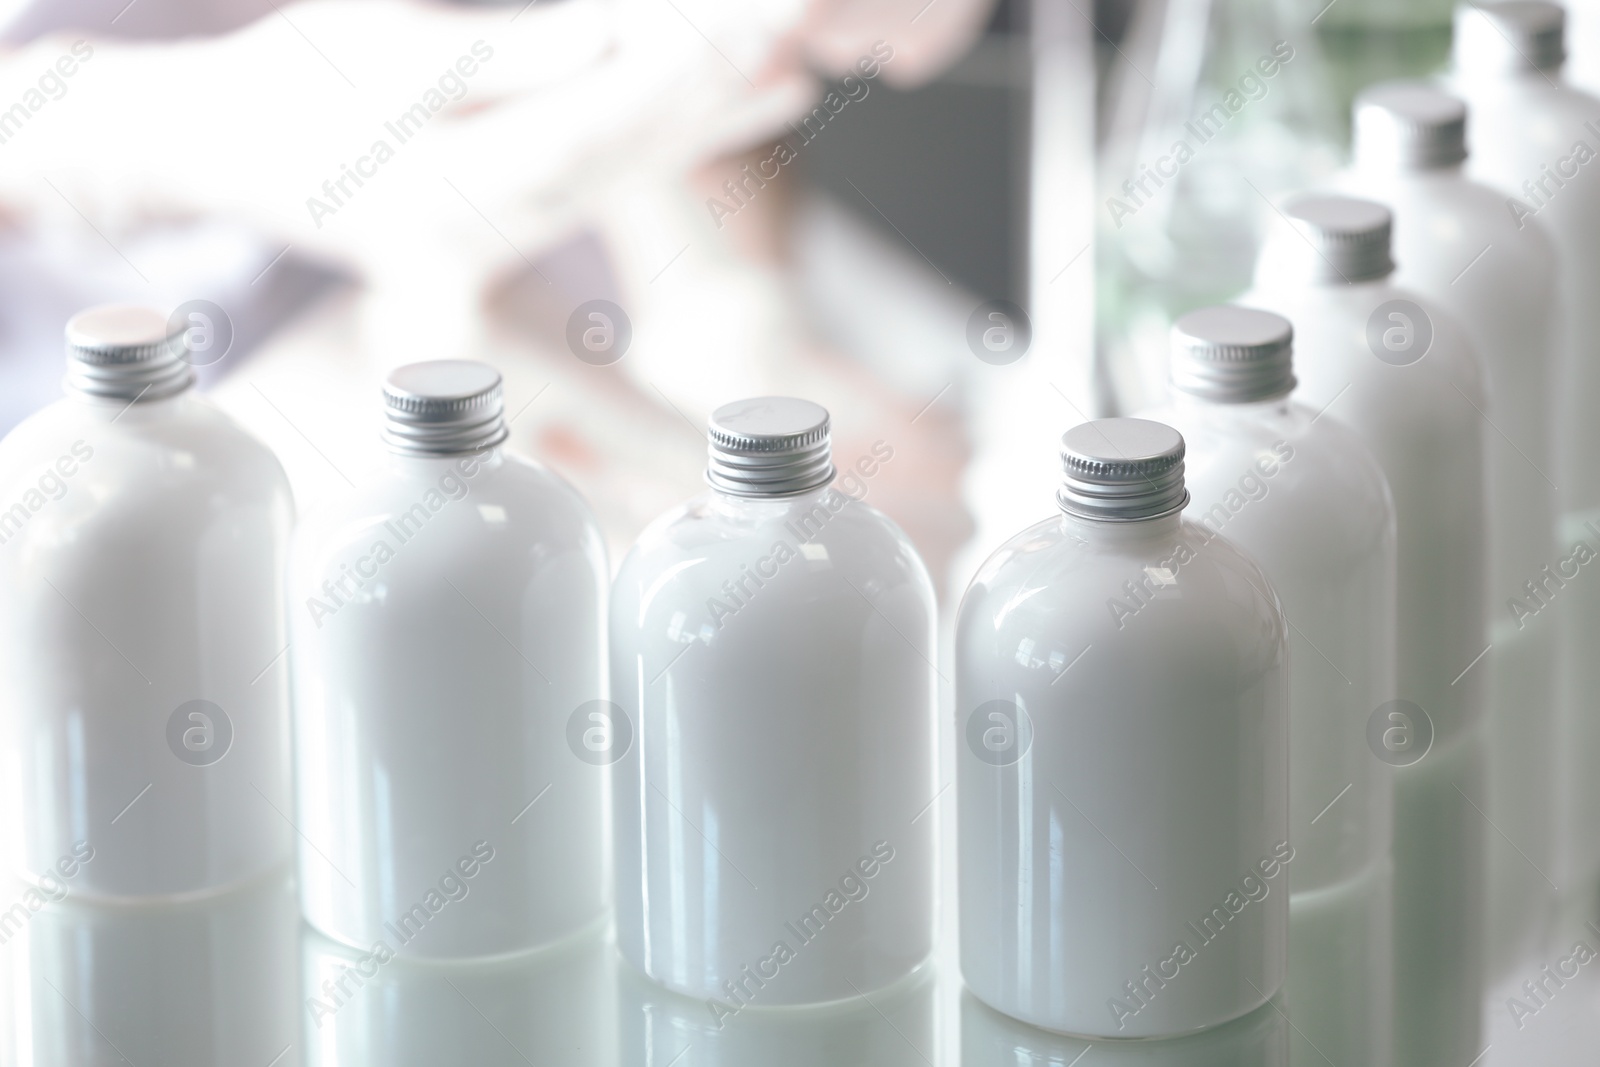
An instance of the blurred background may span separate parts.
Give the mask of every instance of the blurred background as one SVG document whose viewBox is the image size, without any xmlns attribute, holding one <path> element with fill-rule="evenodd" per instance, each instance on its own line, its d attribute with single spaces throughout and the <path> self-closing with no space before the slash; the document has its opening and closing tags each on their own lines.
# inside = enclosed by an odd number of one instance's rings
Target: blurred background
<svg viewBox="0 0 1600 1067">
<path fill-rule="evenodd" d="M 921 546 L 947 598 L 957 594 L 989 546 L 1049 511 L 1057 435 L 1070 424 L 1160 400 L 1169 320 L 1245 289 L 1270 200 L 1335 171 L 1346 153 L 1350 98 L 1373 79 L 1440 70 L 1448 57 L 1450 4 L 1439 0 L 794 0 L 578 0 L 444 5 L 382 0 L 10 0 L 0 5 L 4 45 L 0 126 L 0 431 L 58 395 L 61 324 L 73 310 L 108 299 L 200 307 L 226 344 L 202 386 L 281 454 L 303 511 L 347 486 L 376 456 L 377 386 L 387 368 L 421 358 L 485 358 L 504 373 L 516 444 L 583 487 L 619 555 L 648 520 L 699 488 L 705 415 L 726 400 L 776 391 L 808 395 L 834 412 L 837 451 L 847 457 L 883 439 L 896 453 L 872 494 Z M 90 51 L 70 78 L 38 79 L 73 46 Z M 1200 128 L 1185 125 L 1232 94 L 1243 106 Z M 1575 12 L 1575 65 L 1585 71 L 1583 16 Z M 1278 58 L 1274 77 L 1253 74 L 1260 57 Z"/>
<path fill-rule="evenodd" d="M 1445 0 L 584 0 L 445 3 L 440 0 L 0 0 L 0 434 L 60 395 L 63 323 L 81 307 L 116 300 L 179 309 L 217 338 L 200 387 L 279 453 L 303 513 L 347 491 L 379 458 L 380 381 L 390 368 L 424 358 L 485 359 L 503 373 L 514 448 L 553 467 L 582 489 L 606 530 L 614 565 L 647 522 L 702 489 L 707 413 L 732 399 L 772 393 L 803 395 L 829 407 L 841 464 L 884 442 L 894 450 L 867 495 L 918 543 L 949 610 L 990 548 L 1052 511 L 1059 434 L 1085 419 L 1134 411 L 1162 400 L 1168 325 L 1178 314 L 1243 292 L 1275 200 L 1327 177 L 1347 162 L 1350 101 L 1372 81 L 1441 72 L 1449 58 L 1451 5 Z M 1562 1062 L 1552 1050 L 1593 1040 L 1600 994 L 1592 980 L 1526 1043 L 1491 992 L 1489 1063 Z M 1018 1040 L 948 983 L 938 995 L 914 985 L 902 991 L 913 1035 L 946 1036 L 933 1018 L 963 1012 L 975 1063 Z M 1600 89 L 1600 0 L 1569 3 L 1570 79 Z M 1014 1062 L 1074 1064 L 1084 1052 L 1063 1045 Z M 63 924 L 52 949 L 69 962 L 79 935 Z M 899 1057 L 927 1046 L 875 1031 Z M 494 1016 L 512 1027 L 522 1000 L 511 996 Z M 1270 1012 L 1250 1024 L 1286 1041 Z"/>
</svg>

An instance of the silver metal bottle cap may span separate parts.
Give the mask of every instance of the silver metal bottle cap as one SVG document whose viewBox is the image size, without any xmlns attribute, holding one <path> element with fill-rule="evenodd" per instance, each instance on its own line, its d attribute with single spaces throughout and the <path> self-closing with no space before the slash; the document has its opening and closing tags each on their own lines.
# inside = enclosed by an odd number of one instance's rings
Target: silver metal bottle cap
<svg viewBox="0 0 1600 1067">
<path fill-rule="evenodd" d="M 1283 213 L 1298 233 L 1273 235 L 1279 246 L 1281 264 L 1297 272 L 1303 280 L 1316 284 L 1351 283 L 1385 277 L 1395 269 L 1391 254 L 1392 214 L 1388 208 L 1375 202 L 1336 195 L 1311 194 L 1294 198 L 1284 206 Z"/>
<path fill-rule="evenodd" d="M 830 420 L 826 409 L 808 400 L 783 397 L 763 397 L 734 402 L 717 408 L 710 417 L 707 481 L 718 490 L 738 496 L 767 497 L 797 494 L 828 484 L 836 473 L 831 459 Z"/>
<path fill-rule="evenodd" d="M 1450 166 L 1467 158 L 1465 134 L 1467 111 L 1464 101 L 1431 85 L 1418 82 L 1389 82 L 1367 89 L 1357 97 L 1354 108 L 1355 156 L 1360 166 L 1404 170 L 1424 170 Z"/>
<path fill-rule="evenodd" d="M 1141 419 L 1115 418 L 1083 423 L 1067 431 L 1062 438 L 1063 482 L 1057 494 L 1058 505 L 1068 514 L 1097 521 L 1126 522 L 1159 518 L 1181 512 L 1190 498 L 1184 484 L 1184 440 L 1176 430 L 1164 424 Z"/>
<path fill-rule="evenodd" d="M 1174 389 L 1206 400 L 1221 403 L 1247 403 L 1285 395 L 1295 387 L 1292 359 L 1293 328 L 1288 320 L 1271 312 L 1231 304 L 1199 309 L 1181 316 L 1172 327 L 1171 382 Z"/>
<path fill-rule="evenodd" d="M 71 318 L 66 325 L 67 387 L 84 395 L 116 399 L 148 401 L 173 395 L 188 387 L 193 381 L 193 369 L 184 359 L 183 327 L 172 329 L 166 316 L 151 308 L 134 305 L 101 305 L 82 311 Z"/>
<path fill-rule="evenodd" d="M 460 360 L 436 360 L 405 365 L 391 372 L 382 388 L 387 417 L 381 437 L 393 452 L 410 455 L 449 455 L 480 451 L 501 443 L 509 433 L 503 417 L 502 377 L 494 368 L 479 362 Z"/>
<path fill-rule="evenodd" d="M 1464 73 L 1500 73 L 1546 71 L 1559 69 L 1565 59 L 1564 38 L 1565 11 L 1560 5 L 1542 0 L 1505 0 L 1501 2 L 1462 4 L 1456 8 L 1454 31 L 1454 62 L 1457 70 Z"/>
</svg>

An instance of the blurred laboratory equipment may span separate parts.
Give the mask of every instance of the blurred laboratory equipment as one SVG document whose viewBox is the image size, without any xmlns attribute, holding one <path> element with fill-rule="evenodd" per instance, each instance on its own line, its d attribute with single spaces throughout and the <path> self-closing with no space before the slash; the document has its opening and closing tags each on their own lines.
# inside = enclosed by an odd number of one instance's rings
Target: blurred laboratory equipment
<svg viewBox="0 0 1600 1067">
<path fill-rule="evenodd" d="M 1136 410 L 1162 399 L 1168 330 L 1175 315 L 1229 298 L 1248 286 L 1270 199 L 1307 185 L 1335 169 L 1343 141 L 1343 123 L 1316 35 L 1305 32 L 1303 16 L 1277 0 L 1149 0 L 1134 6 L 1127 32 L 1107 61 L 1098 167 L 1096 323 L 1099 373 L 1118 410 Z"/>
<path fill-rule="evenodd" d="M 1449 64 L 1454 0 L 1338 0 L 1332 4 L 1325 0 L 1311 8 L 1303 8 L 1324 54 L 1332 103 L 1338 110 L 1338 122 L 1347 134 L 1352 102 L 1370 85 L 1394 80 L 1423 78 L 1444 70 Z"/>
</svg>

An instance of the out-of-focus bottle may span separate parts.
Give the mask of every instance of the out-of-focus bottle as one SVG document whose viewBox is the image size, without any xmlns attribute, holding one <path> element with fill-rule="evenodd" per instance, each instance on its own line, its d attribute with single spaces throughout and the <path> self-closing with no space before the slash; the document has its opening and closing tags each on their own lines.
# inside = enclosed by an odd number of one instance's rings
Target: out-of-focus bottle
<svg viewBox="0 0 1600 1067">
<path fill-rule="evenodd" d="M 593 713 L 605 715 L 602 645 L 606 566 L 600 533 L 580 496 L 555 474 L 506 450 L 500 374 L 484 364 L 436 360 L 400 367 L 384 383 L 386 462 L 346 498 L 308 517 L 295 534 L 290 573 L 297 800 L 302 901 L 307 919 L 327 936 L 361 949 L 417 957 L 481 957 L 515 952 L 562 938 L 601 918 L 608 905 L 603 849 L 604 741 L 585 747 Z"/>
<path fill-rule="evenodd" d="M 1479 1055 L 1486 843 L 1484 741 L 1489 645 L 1486 596 L 1487 540 L 1484 376 L 1476 354 L 1453 319 L 1435 304 L 1392 283 L 1391 212 L 1378 203 L 1336 196 L 1303 196 L 1283 206 L 1283 221 L 1264 249 L 1255 291 L 1240 302 L 1281 312 L 1295 324 L 1297 393 L 1322 418 L 1338 419 L 1353 429 L 1378 460 L 1389 482 L 1397 514 L 1397 697 L 1370 711 L 1367 738 L 1374 757 L 1395 766 L 1394 1063 L 1413 1065 L 1447 1064 Z"/>
<path fill-rule="evenodd" d="M 1514 611 L 1528 624 L 1559 620 L 1557 704 L 1559 849 L 1553 867 L 1541 861 L 1540 891 L 1555 885 L 1572 901 L 1589 901 L 1600 878 L 1600 780 L 1593 768 L 1600 755 L 1600 657 L 1594 656 L 1593 635 L 1600 630 L 1600 587 L 1586 563 L 1600 553 L 1600 431 L 1600 304 L 1590 295 L 1600 289 L 1600 185 L 1590 173 L 1600 169 L 1600 99 L 1568 86 L 1563 78 L 1565 13 L 1558 4 L 1526 0 L 1458 8 L 1453 89 L 1469 103 L 1472 151 L 1467 174 L 1501 191 L 1503 210 L 1521 229 L 1541 224 L 1555 245 L 1562 289 L 1561 356 L 1554 370 L 1555 395 L 1549 404 L 1557 434 L 1552 479 L 1557 486 L 1556 548 L 1521 580 L 1518 591 L 1501 594 L 1495 611 L 1503 619 Z"/>
<path fill-rule="evenodd" d="M 710 421 L 709 491 L 655 520 L 629 552 L 617 574 L 611 604 L 612 691 L 620 720 L 637 724 L 637 741 L 614 767 L 618 943 L 632 965 L 675 991 L 704 999 L 721 1021 L 751 1007 L 816 1003 L 870 993 L 910 973 L 932 950 L 934 783 L 935 605 L 930 579 L 914 547 L 891 521 L 863 501 L 880 466 L 894 454 L 887 441 L 842 465 L 836 485 L 827 411 L 805 399 L 759 398 L 720 406 Z"/>
<path fill-rule="evenodd" d="M 1355 103 L 1355 167 L 1343 177 L 1343 188 L 1386 204 L 1394 213 L 1395 283 L 1420 293 L 1454 316 L 1471 338 L 1487 370 L 1487 395 L 1490 544 L 1489 599 L 1493 663 L 1489 672 L 1490 804 L 1485 811 L 1505 836 L 1490 836 L 1491 959 L 1514 959 L 1544 931 L 1555 910 L 1555 890 L 1536 869 L 1553 870 L 1558 826 L 1556 818 L 1556 625 L 1553 612 L 1539 612 L 1527 589 L 1555 559 L 1555 477 L 1551 384 L 1558 351 L 1560 305 L 1554 247 L 1538 221 L 1514 219 L 1503 194 L 1465 176 L 1467 110 L 1457 96 L 1421 83 L 1392 83 L 1367 90 Z"/>
<path fill-rule="evenodd" d="M 1186 442 L 1185 478 L 1192 497 L 1186 517 L 1237 544 L 1262 566 L 1279 595 L 1290 632 L 1291 837 L 1297 854 L 1290 871 L 1290 950 L 1287 995 L 1299 1033 L 1291 1037 L 1293 1063 L 1389 1063 L 1392 778 L 1367 748 L 1366 723 L 1371 711 L 1394 697 L 1395 517 L 1383 471 L 1353 430 L 1292 399 L 1292 325 L 1278 314 L 1236 306 L 1217 306 L 1180 316 L 1172 332 L 1172 404 L 1145 416 L 1177 428 Z"/>
<path fill-rule="evenodd" d="M 1094 1037 L 1149 1037 L 1179 1034 L 1227 1022 L 1263 1005 L 1284 982 L 1288 942 L 1288 871 L 1299 856 L 1289 834 L 1286 632 L 1276 596 L 1261 569 L 1227 539 L 1185 519 L 1184 440 L 1168 426 L 1135 418 L 1082 423 L 1064 435 L 1060 514 L 1023 531 L 992 554 L 962 599 L 956 634 L 961 965 L 967 985 L 986 1004 L 1034 1027 Z"/>
<path fill-rule="evenodd" d="M 80 313 L 67 324 L 67 396 L 17 426 L 0 446 L 0 690 L 0 785 L 10 867 L 32 881 L 50 877 L 86 848 L 94 854 L 74 878 L 74 892 L 85 898 L 176 896 L 217 889 L 257 876 L 288 859 L 290 829 L 281 812 L 288 799 L 288 721 L 285 676 L 278 661 L 286 644 L 282 576 L 293 506 L 287 482 L 272 452 L 189 388 L 194 378 L 183 330 L 148 308 L 106 305 Z"/>
</svg>

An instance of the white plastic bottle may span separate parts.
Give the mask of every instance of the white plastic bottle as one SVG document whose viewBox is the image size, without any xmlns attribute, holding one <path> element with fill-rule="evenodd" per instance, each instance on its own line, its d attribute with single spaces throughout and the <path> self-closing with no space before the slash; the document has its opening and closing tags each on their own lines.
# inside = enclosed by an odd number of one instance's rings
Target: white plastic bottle
<svg viewBox="0 0 1600 1067">
<path fill-rule="evenodd" d="M 1297 399 L 1351 427 L 1381 463 L 1397 512 L 1397 705 L 1373 708 L 1368 737 L 1375 757 L 1395 766 L 1394 1063 L 1412 1065 L 1469 1063 L 1480 1052 L 1486 824 L 1483 816 L 1487 633 L 1487 530 L 1483 375 L 1476 356 L 1452 318 L 1420 296 L 1391 284 L 1390 212 L 1378 203 L 1335 196 L 1307 196 L 1291 201 L 1264 249 L 1255 291 L 1240 302 L 1278 311 L 1295 323 Z"/>
<path fill-rule="evenodd" d="M 1286 631 L 1276 597 L 1261 569 L 1225 538 L 1185 520 L 1184 441 L 1171 427 L 1135 418 L 1083 423 L 1064 434 L 1060 514 L 1024 530 L 989 557 L 962 600 L 956 630 L 958 849 L 961 966 L 968 988 L 991 1007 L 1037 1027 L 1091 1037 L 1163 1037 L 1219 1025 L 1263 1005 L 1284 982 L 1288 939 L 1288 870 L 1299 857 L 1289 832 Z"/>
<path fill-rule="evenodd" d="M 1568 86 L 1563 79 L 1565 13 L 1558 4 L 1528 0 L 1458 8 L 1452 88 L 1469 103 L 1472 152 L 1467 173 L 1503 193 L 1503 210 L 1521 228 L 1540 224 L 1555 244 L 1562 285 L 1561 358 L 1554 374 L 1555 395 L 1549 406 L 1557 432 L 1552 479 L 1558 487 L 1557 546 L 1521 582 L 1532 583 L 1495 601 L 1498 619 L 1515 612 L 1525 621 L 1559 621 L 1558 681 L 1560 785 L 1557 805 L 1561 854 L 1553 867 L 1545 866 L 1538 887 L 1548 888 L 1544 875 L 1573 901 L 1589 901 L 1600 875 L 1600 779 L 1593 769 L 1600 755 L 1600 659 L 1594 655 L 1593 635 L 1600 630 L 1600 584 L 1583 561 L 1600 553 L 1600 425 L 1600 303 L 1593 298 L 1600 281 L 1600 99 Z M 1526 830 L 1506 831 L 1522 846 Z"/>
<path fill-rule="evenodd" d="M 611 607 L 612 693 L 638 738 L 614 769 L 618 944 L 632 965 L 671 989 L 703 1000 L 720 1025 L 747 1008 L 824 1002 L 870 993 L 904 976 L 930 955 L 932 934 L 934 798 L 935 602 L 929 577 L 914 547 L 891 521 L 863 502 L 881 465 L 893 460 L 893 443 L 880 440 L 868 455 L 848 458 L 836 485 L 827 411 L 808 400 L 760 398 L 723 405 L 711 414 L 708 491 L 651 523 L 624 560 L 615 581 Z"/>
<path fill-rule="evenodd" d="M 570 934 L 603 916 L 608 906 L 603 851 L 603 762 L 572 741 L 604 699 L 602 650 L 606 563 L 599 532 L 579 494 L 545 468 L 506 452 L 500 375 L 485 364 L 436 360 L 400 367 L 385 382 L 387 462 L 337 504 L 310 516 L 295 533 L 290 572 L 297 803 L 303 907 L 308 921 L 334 939 L 367 951 L 414 957 L 484 957 L 520 951 Z"/>
<path fill-rule="evenodd" d="M 1237 544 L 1261 565 L 1278 593 L 1289 625 L 1293 665 L 1289 705 L 1291 749 L 1290 838 L 1297 854 L 1290 870 L 1290 952 L 1286 993 L 1298 1031 L 1291 1039 L 1293 1063 L 1389 1063 L 1392 776 L 1369 750 L 1365 731 L 1371 711 L 1394 697 L 1395 517 L 1384 473 L 1355 432 L 1289 397 L 1294 385 L 1291 324 L 1273 312 L 1221 305 L 1187 313 L 1174 324 L 1171 363 L 1172 404 L 1145 416 L 1177 428 L 1186 443 L 1185 477 L 1191 496 L 1186 517 Z"/>
<path fill-rule="evenodd" d="M 279 660 L 286 643 L 282 578 L 293 508 L 287 483 L 275 456 L 220 411 L 195 396 L 182 333 L 151 309 L 108 305 L 80 313 L 67 324 L 67 396 L 20 424 L 0 445 L 0 723 L 0 810 L 6 824 L 8 866 L 35 882 L 88 849 L 94 856 L 74 877 L 73 890 L 85 898 L 183 896 L 242 882 L 289 860 L 291 831 L 279 810 L 289 802 L 287 685 Z"/>
<path fill-rule="evenodd" d="M 1420 293 L 1454 316 L 1472 339 L 1487 371 L 1486 439 L 1489 469 L 1490 564 L 1489 789 L 1486 813 L 1503 834 L 1489 837 L 1492 957 L 1516 958 L 1544 928 L 1556 906 L 1554 887 L 1536 870 L 1553 871 L 1556 845 L 1556 642 L 1554 612 L 1539 612 L 1526 587 L 1556 560 L 1554 430 L 1550 416 L 1552 373 L 1558 353 L 1558 279 L 1553 245 L 1537 221 L 1518 222 L 1506 208 L 1504 195 L 1464 176 L 1466 108 L 1459 98 L 1421 83 L 1388 83 L 1365 91 L 1355 103 L 1355 167 L 1345 178 L 1344 187 L 1383 203 L 1394 212 L 1395 283 Z"/>
</svg>

